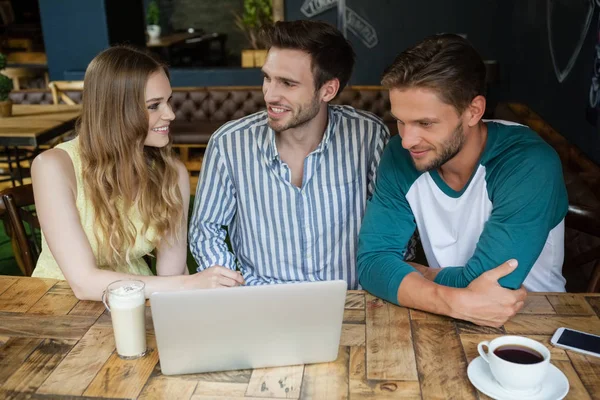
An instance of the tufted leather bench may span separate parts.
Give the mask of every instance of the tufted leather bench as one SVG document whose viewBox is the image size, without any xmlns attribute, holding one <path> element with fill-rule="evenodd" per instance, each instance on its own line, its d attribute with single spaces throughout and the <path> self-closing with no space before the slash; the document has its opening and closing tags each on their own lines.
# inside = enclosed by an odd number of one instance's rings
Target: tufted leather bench
<svg viewBox="0 0 600 400">
<path fill-rule="evenodd" d="M 226 122 L 257 112 L 266 108 L 261 87 L 253 86 L 249 87 L 214 87 L 192 88 L 174 88 L 172 103 L 177 117 L 174 123 L 174 143 L 207 143 L 208 139 L 213 132 Z M 356 108 L 368 111 L 383 117 L 389 127 L 395 129 L 395 119 L 390 115 L 388 93 L 380 87 L 358 86 L 345 89 L 333 103 L 351 105 Z"/>
<path fill-rule="evenodd" d="M 172 104 L 176 117 L 171 126 L 171 130 L 174 146 L 179 151 L 181 158 L 192 173 L 196 173 L 200 170 L 202 152 L 211 136 L 220 126 L 229 121 L 263 110 L 265 105 L 261 86 L 245 86 L 243 87 L 179 87 L 173 89 Z M 351 105 L 356 108 L 371 112 L 382 117 L 392 132 L 396 133 L 396 123 L 390 112 L 389 97 L 387 91 L 378 86 L 357 86 L 346 88 L 334 101 L 333 103 Z M 10 96 L 14 103 L 27 104 L 52 104 L 52 98 L 49 90 L 25 90 L 21 91 L 13 91 Z M 77 103 L 81 103 L 81 92 L 67 92 L 65 93 Z"/>
<path fill-rule="evenodd" d="M 173 139 L 175 143 L 206 144 L 211 134 L 223 124 L 229 121 L 263 110 L 265 106 L 261 86 L 249 86 L 247 87 L 182 87 L 173 89 L 172 106 L 177 117 L 173 124 Z M 395 131 L 395 121 L 390 112 L 390 105 L 387 90 L 377 86 L 357 86 L 346 88 L 334 101 L 334 103 L 350 105 L 356 108 L 369 111 L 383 118 L 387 125 Z M 52 98 L 49 90 L 23 90 L 11 92 L 10 96 L 14 103 L 25 104 L 52 104 Z M 77 103 L 81 103 L 81 92 L 65 92 Z"/>
</svg>

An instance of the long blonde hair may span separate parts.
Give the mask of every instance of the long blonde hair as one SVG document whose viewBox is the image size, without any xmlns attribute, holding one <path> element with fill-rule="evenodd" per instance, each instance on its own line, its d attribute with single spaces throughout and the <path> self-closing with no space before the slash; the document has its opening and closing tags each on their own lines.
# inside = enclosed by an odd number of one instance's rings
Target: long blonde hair
<svg viewBox="0 0 600 400">
<path fill-rule="evenodd" d="M 86 70 L 82 100 L 82 113 L 76 128 L 78 134 L 86 196 L 91 203 L 95 214 L 95 232 L 98 248 L 104 259 L 116 264 L 130 263 L 129 252 L 133 247 L 138 234 L 145 236 L 150 227 L 157 233 L 152 240 L 154 247 L 168 235 L 179 239 L 184 217 L 182 195 L 178 185 L 178 171 L 170 140 L 168 145 L 162 148 L 146 147 L 144 143 L 149 131 L 149 121 L 145 101 L 146 82 L 153 73 L 163 70 L 168 74 L 166 67 L 146 53 L 129 47 L 119 46 L 107 49 L 94 58 Z M 142 220 L 142 230 L 138 232 L 129 217 L 132 208 L 137 208 Z"/>
</svg>

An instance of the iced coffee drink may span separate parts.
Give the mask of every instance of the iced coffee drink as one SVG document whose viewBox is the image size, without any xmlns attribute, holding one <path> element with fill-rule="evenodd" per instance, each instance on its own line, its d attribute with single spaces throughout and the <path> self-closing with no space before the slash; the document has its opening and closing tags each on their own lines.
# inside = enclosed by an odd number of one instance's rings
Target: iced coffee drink
<svg viewBox="0 0 600 400">
<path fill-rule="evenodd" d="M 106 307 L 110 311 L 117 352 L 121 358 L 132 359 L 143 356 L 146 352 L 145 311 L 145 305 L 144 282 L 133 280 L 123 280 L 111 283 L 107 288 L 103 297 Z"/>
</svg>

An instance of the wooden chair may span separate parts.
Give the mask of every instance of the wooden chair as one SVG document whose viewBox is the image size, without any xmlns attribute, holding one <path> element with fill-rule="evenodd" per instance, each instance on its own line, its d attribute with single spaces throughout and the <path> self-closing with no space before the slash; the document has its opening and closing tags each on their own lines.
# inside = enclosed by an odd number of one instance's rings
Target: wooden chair
<svg viewBox="0 0 600 400">
<path fill-rule="evenodd" d="M 41 251 L 41 244 L 39 243 L 38 236 L 41 232 L 39 221 L 34 208 L 35 204 L 32 184 L 29 184 L 4 190 L 0 192 L 0 218 L 3 220 L 7 234 L 11 240 L 11 244 L 15 258 L 20 269 L 25 276 L 31 276 Z M 153 266 L 154 255 L 144 255 L 143 257 L 149 267 Z"/>
<path fill-rule="evenodd" d="M 47 58 L 46 53 L 40 52 L 14 52 L 8 54 L 6 58 L 7 59 L 8 67 L 1 71 L 2 73 L 13 80 L 14 90 L 22 90 L 22 79 L 28 80 L 44 78 L 44 85 L 48 86 L 49 84 L 47 68 Z"/>
<path fill-rule="evenodd" d="M 19 147 L 18 149 L 1 145 L 0 150 L 0 183 L 10 181 L 13 187 L 18 184 L 23 185 L 24 179 L 29 178 L 30 176 L 30 166 L 32 161 L 38 153 L 36 149 L 31 147 Z"/>
<path fill-rule="evenodd" d="M 23 38 L 7 38 L 6 41 L 6 47 L 9 49 L 16 49 L 21 50 L 27 52 L 31 52 L 33 49 L 33 42 L 31 39 Z"/>
<path fill-rule="evenodd" d="M 32 185 L 28 184 L 3 190 L 0 194 L 0 215 L 3 215 L 7 233 L 10 238 L 13 251 L 19 267 L 25 276 L 31 276 L 40 253 L 41 247 L 38 241 L 38 234 L 40 231 L 40 227 L 37 215 L 33 209 L 34 205 L 34 198 Z"/>
<path fill-rule="evenodd" d="M 43 66 L 47 66 L 47 55 L 43 52 L 38 52 L 27 51 L 23 52 L 12 52 L 6 55 L 6 59 L 8 63 L 21 64 L 27 64 Z"/>
<path fill-rule="evenodd" d="M 53 100 L 53 104 L 60 104 L 62 100 L 62 102 L 69 105 L 76 105 L 76 102 L 64 92 L 71 91 L 83 91 L 83 81 L 53 81 L 48 84 L 51 91 Z"/>
<path fill-rule="evenodd" d="M 57 105 L 63 103 L 70 105 L 76 105 L 77 103 L 64 92 L 83 91 L 83 81 L 53 81 L 48 84 L 52 94 L 53 104 Z M 58 144 L 68 140 L 75 136 L 75 130 L 70 130 L 58 137 L 48 144 L 49 147 L 53 147 Z"/>
<path fill-rule="evenodd" d="M 600 210 L 593 209 L 588 207 L 570 204 L 567 215 L 565 219 L 565 226 L 583 233 L 600 238 Z M 580 268 L 592 262 L 594 263 L 591 272 L 586 291 L 592 293 L 600 293 L 600 246 L 597 246 L 573 257 L 565 254 L 565 268 Z"/>
<path fill-rule="evenodd" d="M 38 73 L 34 70 L 29 68 L 23 67 L 9 67 L 4 69 L 3 69 L 1 73 L 9 78 L 11 78 L 13 82 L 13 86 L 14 90 L 21 90 L 22 80 L 27 80 L 32 79 L 38 77 Z"/>
</svg>

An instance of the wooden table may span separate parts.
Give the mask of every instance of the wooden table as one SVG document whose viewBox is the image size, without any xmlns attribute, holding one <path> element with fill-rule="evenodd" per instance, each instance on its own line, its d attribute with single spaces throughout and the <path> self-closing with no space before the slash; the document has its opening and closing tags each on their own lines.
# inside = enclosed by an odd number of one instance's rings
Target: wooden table
<svg viewBox="0 0 600 400">
<path fill-rule="evenodd" d="M 225 65 L 226 61 L 226 54 L 225 43 L 228 36 L 222 33 L 204 33 L 200 31 L 197 32 L 181 32 L 168 35 L 162 36 L 154 40 L 148 40 L 146 44 L 148 48 L 158 52 L 163 59 L 175 67 L 179 67 L 187 65 L 180 65 L 176 63 L 177 59 L 173 59 L 174 48 L 180 49 L 179 55 L 184 50 L 188 55 L 191 53 L 201 58 L 211 51 L 211 43 L 217 42 L 219 54 L 217 65 Z"/>
<path fill-rule="evenodd" d="M 11 180 L 14 187 L 17 179 L 22 186 L 24 174 L 22 170 L 21 162 L 24 158 L 20 146 L 33 147 L 33 157 L 37 152 L 38 146 L 47 142 L 74 128 L 75 122 L 81 111 L 81 105 L 37 105 L 13 104 L 13 117 L 0 118 L 0 146 L 3 146 L 3 150 L 10 172 L 10 177 L 2 180 L 4 181 Z"/>
<path fill-rule="evenodd" d="M 10 53 L 6 56 L 7 66 L 20 66 L 24 65 L 45 66 L 47 67 L 47 57 L 46 53 L 42 52 L 14 52 Z"/>
<path fill-rule="evenodd" d="M 171 62 L 171 51 L 173 47 L 184 42 L 189 39 L 198 38 L 204 34 L 201 32 L 194 32 L 192 33 L 186 32 L 173 33 L 175 34 L 164 35 L 154 40 L 148 40 L 146 43 L 147 47 L 158 51 L 163 59 L 168 62 Z"/>
<path fill-rule="evenodd" d="M 186 32 L 177 33 L 166 35 L 161 36 L 154 40 L 149 39 L 146 43 L 147 47 L 168 47 L 178 43 L 184 42 L 185 40 L 194 38 L 202 36 L 204 34 L 201 32 L 196 32 L 192 33 Z"/>
<path fill-rule="evenodd" d="M 92 397 L 156 399 L 245 399 L 249 398 L 330 399 L 440 399 L 487 399 L 469 383 L 466 372 L 468 363 L 477 356 L 476 343 L 507 333 L 529 336 L 552 348 L 552 363 L 566 374 L 570 383 L 569 399 L 600 399 L 600 358 L 589 357 L 549 346 L 549 339 L 556 328 L 564 326 L 600 334 L 600 295 L 576 294 L 531 294 L 524 309 L 501 329 L 479 327 L 468 323 L 391 305 L 362 291 L 348 291 L 338 360 L 331 363 L 165 377 L 161 374 L 150 315 L 147 308 L 147 336 L 150 349 L 149 355 L 139 360 L 127 361 L 119 359 L 116 354 L 110 319 L 101 302 L 78 301 L 64 280 L 0 277 L 0 398 L 18 397 L 35 399 Z"/>
<path fill-rule="evenodd" d="M 69 105 L 37 105 L 13 104 L 13 116 L 6 118 L 0 118 L 0 146 L 31 146 L 35 147 L 61 135 L 74 127 L 75 121 L 81 112 L 81 106 L 77 105 L 73 106 Z"/>
<path fill-rule="evenodd" d="M 1 72 L 13 80 L 13 85 L 15 90 L 21 90 L 21 79 L 30 79 L 43 76 L 46 87 L 48 84 L 48 72 L 47 57 L 45 53 L 41 52 L 14 52 L 8 54 L 6 58 L 6 68 Z"/>
</svg>

